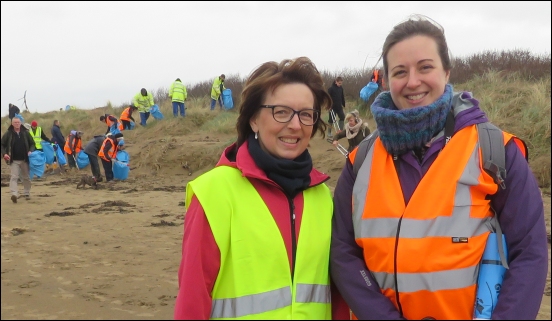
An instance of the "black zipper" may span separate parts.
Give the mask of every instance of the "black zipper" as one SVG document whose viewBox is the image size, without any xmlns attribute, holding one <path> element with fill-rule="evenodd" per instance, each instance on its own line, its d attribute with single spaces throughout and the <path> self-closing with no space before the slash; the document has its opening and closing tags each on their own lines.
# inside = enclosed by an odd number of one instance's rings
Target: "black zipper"
<svg viewBox="0 0 552 321">
<path fill-rule="evenodd" d="M 292 245 L 292 257 L 291 278 L 293 283 L 294 276 L 294 272 L 296 256 L 296 247 L 297 239 L 296 241 L 295 222 L 295 206 L 293 202 L 293 199 L 288 198 L 290 206 L 291 233 Z"/>
</svg>

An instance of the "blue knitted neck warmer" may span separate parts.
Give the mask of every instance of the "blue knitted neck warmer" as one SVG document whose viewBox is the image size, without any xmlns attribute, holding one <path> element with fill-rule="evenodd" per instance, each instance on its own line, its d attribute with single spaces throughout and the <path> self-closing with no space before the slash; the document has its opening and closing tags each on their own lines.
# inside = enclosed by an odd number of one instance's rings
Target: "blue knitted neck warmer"
<svg viewBox="0 0 552 321">
<path fill-rule="evenodd" d="M 371 111 L 376 122 L 380 138 L 385 148 L 390 154 L 399 155 L 418 147 L 422 147 L 444 128 L 447 115 L 452 107 L 452 102 L 453 90 L 452 85 L 447 84 L 444 92 L 436 101 L 429 105 L 401 110 L 397 109 L 392 100 L 390 92 L 383 92 L 378 95 L 371 107 Z"/>
</svg>

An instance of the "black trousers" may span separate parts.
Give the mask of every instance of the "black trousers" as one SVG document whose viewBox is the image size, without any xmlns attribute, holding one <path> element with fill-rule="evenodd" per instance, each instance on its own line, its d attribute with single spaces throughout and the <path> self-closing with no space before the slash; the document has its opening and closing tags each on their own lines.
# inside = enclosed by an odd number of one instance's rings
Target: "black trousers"
<svg viewBox="0 0 552 321">
<path fill-rule="evenodd" d="M 123 130 L 130 130 L 131 128 L 131 122 L 128 120 L 121 120 L 123 125 Z"/>
<path fill-rule="evenodd" d="M 345 115 L 342 107 L 340 108 L 332 108 L 332 109 L 336 115 L 339 119 L 339 120 L 343 122 L 345 118 Z M 332 116 L 330 111 L 328 123 L 333 124 L 333 121 Z"/>
<path fill-rule="evenodd" d="M 91 168 L 92 174 L 97 180 L 101 179 L 101 173 L 98 160 L 98 156 L 86 153 L 89 159 L 90 164 Z"/>
<path fill-rule="evenodd" d="M 112 163 L 111 161 L 107 161 L 102 158 L 101 159 L 104 170 L 107 183 L 108 182 L 113 180 L 114 176 L 112 168 Z"/>
</svg>

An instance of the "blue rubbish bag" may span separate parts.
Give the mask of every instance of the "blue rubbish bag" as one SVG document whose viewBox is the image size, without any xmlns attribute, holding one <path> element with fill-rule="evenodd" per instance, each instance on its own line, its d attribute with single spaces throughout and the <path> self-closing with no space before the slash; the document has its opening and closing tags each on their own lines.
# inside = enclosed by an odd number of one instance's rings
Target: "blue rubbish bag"
<svg viewBox="0 0 552 321">
<path fill-rule="evenodd" d="M 163 119 L 164 117 L 159 108 L 157 104 L 156 104 L 152 106 L 150 110 L 151 115 L 156 119 Z"/>
<path fill-rule="evenodd" d="M 45 158 L 45 160 L 46 164 L 51 165 L 53 164 L 55 156 L 55 152 L 53 147 L 52 144 L 44 141 L 41 142 L 41 143 Z"/>
<path fill-rule="evenodd" d="M 16 112 L 15 117 L 20 119 L 22 124 L 24 124 L 24 117 L 21 115 L 17 113 Z"/>
<path fill-rule="evenodd" d="M 231 89 L 227 89 L 229 88 L 225 89 L 224 89 L 222 93 L 222 99 L 223 105 L 226 110 L 231 109 L 234 107 L 233 99 L 232 97 L 232 93 Z"/>
<path fill-rule="evenodd" d="M 113 160 L 113 170 L 114 178 L 120 180 L 126 180 L 128 177 L 130 169 L 129 164 L 130 157 L 128 153 L 125 151 L 118 151 L 115 160 Z"/>
<path fill-rule="evenodd" d="M 88 166 L 89 164 L 89 158 L 87 154 L 82 150 L 78 153 L 76 160 L 77 165 L 79 169 L 82 169 Z"/>
<path fill-rule="evenodd" d="M 118 127 L 118 122 L 114 123 L 110 128 L 110 132 L 113 136 L 114 135 L 118 133 L 121 133 L 120 129 Z"/>
<path fill-rule="evenodd" d="M 35 150 L 29 155 L 29 174 L 31 181 L 35 175 L 39 178 L 43 176 L 46 162 L 45 164 L 46 158 L 45 160 L 44 152 Z"/>
<path fill-rule="evenodd" d="M 67 161 L 64 155 L 64 152 L 62 148 L 56 143 L 55 146 L 57 146 L 57 149 L 55 149 L 56 157 L 57 157 L 57 161 L 60 166 L 66 165 L 67 163 Z"/>
<path fill-rule="evenodd" d="M 360 98 L 367 103 L 370 97 L 378 88 L 378 84 L 374 82 L 369 82 L 366 86 L 361 89 L 360 94 Z"/>
<path fill-rule="evenodd" d="M 477 285 L 476 299 L 474 313 L 474 319 L 486 319 L 490 320 L 492 313 L 496 307 L 502 284 L 507 268 L 502 264 L 499 252 L 499 242 L 498 234 L 491 232 L 488 237 L 481 261 L 478 278 Z M 499 241 L 503 244 L 504 254 L 506 258 L 508 257 L 507 246 L 504 234 L 502 234 L 502 239 Z"/>
</svg>

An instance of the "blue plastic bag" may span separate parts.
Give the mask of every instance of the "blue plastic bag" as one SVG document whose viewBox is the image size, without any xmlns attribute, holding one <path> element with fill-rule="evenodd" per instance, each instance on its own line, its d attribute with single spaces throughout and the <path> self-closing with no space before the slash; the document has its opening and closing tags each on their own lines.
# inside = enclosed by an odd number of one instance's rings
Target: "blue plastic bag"
<svg viewBox="0 0 552 321">
<path fill-rule="evenodd" d="M 163 119 L 164 117 L 159 108 L 157 104 L 156 104 L 152 106 L 150 110 L 151 115 L 156 119 Z"/>
<path fill-rule="evenodd" d="M 45 160 L 46 164 L 50 165 L 53 164 L 55 155 L 55 152 L 53 147 L 52 144 L 44 141 L 41 142 L 41 143 L 45 158 Z"/>
<path fill-rule="evenodd" d="M 366 86 L 361 89 L 360 94 L 360 98 L 367 103 L 370 97 L 378 88 L 378 84 L 374 82 L 369 82 Z"/>
<path fill-rule="evenodd" d="M 23 116 L 17 113 L 16 112 L 15 117 L 20 119 L 22 124 L 24 124 L 24 120 Z"/>
<path fill-rule="evenodd" d="M 65 158 L 63 149 L 56 143 L 57 148 L 55 151 L 57 159 L 58 164 L 61 166 L 66 165 L 67 163 L 66 158 Z"/>
<path fill-rule="evenodd" d="M 110 126 L 110 132 L 113 136 L 114 135 L 118 133 L 121 133 L 121 131 L 118 126 L 118 122 L 115 122 L 114 124 Z"/>
<path fill-rule="evenodd" d="M 128 178 L 129 173 L 130 169 L 129 164 L 130 157 L 128 153 L 125 151 L 118 151 L 115 160 L 113 160 L 113 170 L 114 178 L 120 180 L 124 180 Z"/>
<path fill-rule="evenodd" d="M 498 247 L 498 233 L 490 233 L 487 240 L 485 249 L 482 258 L 479 271 L 477 286 L 476 298 L 474 312 L 474 319 L 486 319 L 490 320 L 497 303 L 506 270 L 506 268 L 502 265 Z M 508 256 L 507 248 L 504 234 L 502 234 L 502 241 L 504 250 L 504 254 L 507 259 Z"/>
<path fill-rule="evenodd" d="M 82 169 L 88 166 L 89 164 L 89 158 L 87 154 L 82 150 L 80 151 L 79 151 L 76 159 L 76 163 L 79 169 Z"/>
<path fill-rule="evenodd" d="M 35 175 L 39 178 L 43 176 L 45 167 L 45 159 L 44 152 L 36 150 L 29 155 L 29 174 L 31 181 Z"/>
<path fill-rule="evenodd" d="M 234 107 L 231 89 L 227 89 L 224 89 L 222 93 L 222 99 L 223 105 L 226 110 L 231 109 Z"/>
</svg>

